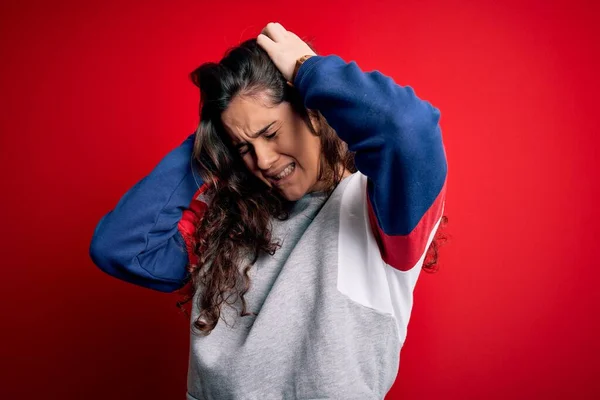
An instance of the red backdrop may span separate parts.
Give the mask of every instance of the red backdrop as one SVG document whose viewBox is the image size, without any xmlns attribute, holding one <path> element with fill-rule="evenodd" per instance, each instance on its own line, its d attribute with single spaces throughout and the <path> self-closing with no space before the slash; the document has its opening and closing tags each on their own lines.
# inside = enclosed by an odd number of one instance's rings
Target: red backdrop
<svg viewBox="0 0 600 400">
<path fill-rule="evenodd" d="M 414 88 L 419 95 L 439 107 L 449 163 L 447 210 L 451 240 L 441 251 L 441 272 L 421 275 L 398 378 L 387 399 L 582 399 L 600 396 L 598 322 L 598 208 L 593 202 L 599 195 L 598 136 L 599 7 L 592 1 L 531 2 L 511 1 L 316 1 L 288 2 L 212 1 L 151 2 L 147 1 L 62 2 L 3 1 L 0 7 L 0 181 L 2 185 L 2 330 L 0 399 L 171 399 L 184 398 L 188 355 L 187 322 L 174 305 L 178 297 L 138 288 L 104 275 L 88 258 L 88 244 L 98 219 L 116 204 L 121 195 L 196 128 L 198 94 L 186 75 L 201 62 L 219 59 L 226 48 L 257 34 L 268 21 L 276 21 L 313 42 L 321 54 L 335 53 L 367 70 L 377 69 Z"/>
</svg>

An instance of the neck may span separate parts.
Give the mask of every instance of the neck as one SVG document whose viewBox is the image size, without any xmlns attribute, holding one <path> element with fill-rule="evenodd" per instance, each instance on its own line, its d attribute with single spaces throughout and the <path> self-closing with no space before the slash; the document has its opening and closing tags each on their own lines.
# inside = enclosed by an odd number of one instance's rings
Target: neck
<svg viewBox="0 0 600 400">
<path fill-rule="evenodd" d="M 309 193 L 314 192 L 327 191 L 330 187 L 331 183 L 326 180 L 319 180 L 309 191 Z M 341 177 L 340 181 L 349 176 L 353 174 L 352 173 L 342 165 L 340 164 L 338 167 L 338 174 L 339 172 Z"/>
</svg>

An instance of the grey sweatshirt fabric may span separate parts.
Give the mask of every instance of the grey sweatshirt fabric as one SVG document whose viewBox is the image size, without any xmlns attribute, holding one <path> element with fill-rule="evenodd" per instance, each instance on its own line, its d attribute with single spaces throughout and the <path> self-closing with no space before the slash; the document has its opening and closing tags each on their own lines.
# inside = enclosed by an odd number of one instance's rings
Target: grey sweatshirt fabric
<svg viewBox="0 0 600 400">
<path fill-rule="evenodd" d="M 308 194 L 296 203 L 287 221 L 273 221 L 273 235 L 282 240 L 282 247 L 272 256 L 263 254 L 250 271 L 251 287 L 246 296 L 249 310 L 259 315 L 240 317 L 239 311 L 223 306 L 222 313 L 226 321 L 220 320 L 213 332 L 206 337 L 191 330 L 187 400 L 345 399 L 350 400 L 383 399 L 395 380 L 399 366 L 399 354 L 406 335 L 407 315 L 400 322 L 393 314 L 361 304 L 338 290 L 339 233 L 341 204 L 344 193 L 353 180 L 354 191 L 366 191 L 364 174 L 355 173 L 341 182 L 329 198 L 323 193 Z M 350 194 L 359 208 L 367 208 L 363 197 L 346 192 L 346 202 Z M 406 295 L 410 313 L 415 275 Z M 192 321 L 200 314 L 194 297 Z M 346 232 L 344 234 L 363 236 L 366 232 Z"/>
</svg>

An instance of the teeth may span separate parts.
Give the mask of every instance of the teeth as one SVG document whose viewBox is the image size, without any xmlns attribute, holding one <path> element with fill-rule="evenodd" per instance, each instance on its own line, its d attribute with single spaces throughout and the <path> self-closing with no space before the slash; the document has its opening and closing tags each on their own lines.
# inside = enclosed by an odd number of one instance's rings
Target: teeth
<svg viewBox="0 0 600 400">
<path fill-rule="evenodd" d="M 295 164 L 292 164 L 287 167 L 280 173 L 274 177 L 275 179 L 279 180 L 284 178 L 288 176 L 292 173 L 295 168 Z"/>
</svg>

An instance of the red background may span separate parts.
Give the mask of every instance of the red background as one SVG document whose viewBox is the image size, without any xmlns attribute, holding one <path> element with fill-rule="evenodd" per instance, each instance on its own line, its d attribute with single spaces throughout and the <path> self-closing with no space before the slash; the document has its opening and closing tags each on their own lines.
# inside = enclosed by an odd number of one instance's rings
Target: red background
<svg viewBox="0 0 600 400">
<path fill-rule="evenodd" d="M 449 165 L 447 210 L 451 240 L 441 251 L 441 272 L 421 275 L 398 378 L 387 399 L 585 399 L 600 396 L 599 296 L 597 247 L 599 212 L 594 200 L 599 197 L 598 138 L 599 6 L 593 1 L 530 2 L 464 1 L 297 1 L 293 2 L 209 1 L 151 2 L 147 1 L 45 2 L 4 0 L 0 7 L 0 180 L 2 187 L 2 329 L 0 398 L 5 399 L 184 399 L 188 351 L 187 322 L 174 305 L 178 297 L 135 287 L 102 274 L 88 258 L 88 245 L 96 223 L 132 185 L 148 173 L 161 158 L 196 128 L 198 93 L 186 75 L 201 62 L 218 60 L 228 47 L 257 34 L 268 21 L 277 21 L 312 42 L 321 54 L 335 53 L 367 70 L 377 69 L 405 84 L 440 108 Z"/>
</svg>

